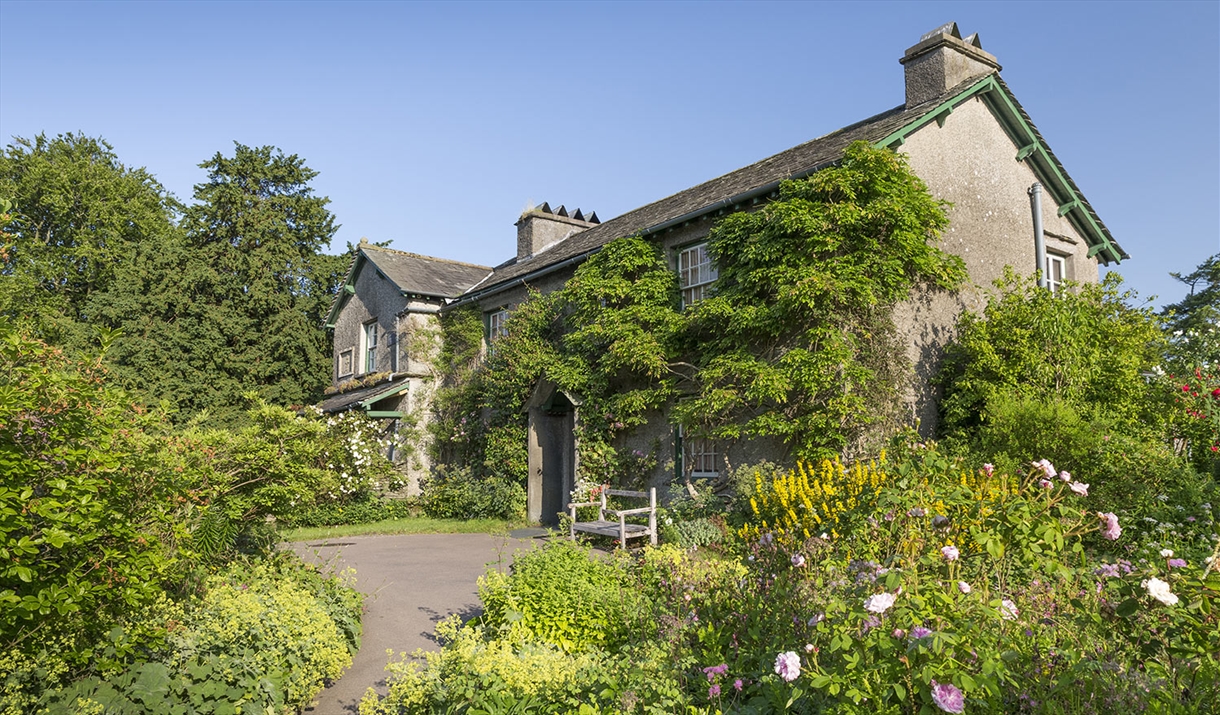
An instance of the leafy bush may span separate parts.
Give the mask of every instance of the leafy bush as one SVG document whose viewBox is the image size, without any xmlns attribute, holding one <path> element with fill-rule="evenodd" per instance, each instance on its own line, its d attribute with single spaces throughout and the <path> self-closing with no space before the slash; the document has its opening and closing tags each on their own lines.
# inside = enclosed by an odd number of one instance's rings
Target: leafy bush
<svg viewBox="0 0 1220 715">
<path fill-rule="evenodd" d="M 703 547 L 721 543 L 725 537 L 723 519 L 699 518 L 677 521 L 673 521 L 662 527 L 662 535 L 667 542 L 672 542 L 686 549 Z"/>
<path fill-rule="evenodd" d="M 427 515 L 434 518 L 478 519 L 523 519 L 525 515 L 526 491 L 520 484 L 498 477 L 479 478 L 474 476 L 469 468 L 453 468 L 421 483 L 420 506 Z"/>
<path fill-rule="evenodd" d="M 307 705 L 328 680 L 336 679 L 349 664 L 359 642 L 359 617 L 363 599 L 355 592 L 286 557 L 269 563 L 239 564 L 207 580 L 205 595 L 185 608 L 179 621 L 174 621 L 165 647 L 153 652 L 151 659 L 108 677 L 88 677 L 45 695 L 43 702 L 49 715 L 87 711 L 136 715 L 152 711 L 173 713 L 254 711 L 288 715 Z"/>
<path fill-rule="evenodd" d="M 407 518 L 413 516 L 414 500 L 379 497 L 371 497 L 366 499 L 332 503 L 322 503 L 310 508 L 297 511 L 282 521 L 287 525 L 295 527 L 321 527 L 372 523 L 383 520 Z"/>
<path fill-rule="evenodd" d="M 78 634 L 82 645 L 98 641 L 129 614 L 155 602 L 161 595 L 163 582 L 172 578 L 179 563 L 172 547 L 184 536 L 174 508 L 178 489 L 159 468 L 156 445 L 142 430 L 156 430 L 156 418 L 133 408 L 120 392 L 107 388 L 99 358 L 74 362 L 61 350 L 24 336 L 0 323 L 0 467 L 0 649 L 34 646 L 49 635 Z M 91 653 L 81 652 L 76 660 L 87 660 Z"/>
<path fill-rule="evenodd" d="M 1149 425 L 1159 429 L 1163 426 L 1165 401 L 1159 390 L 1143 376 L 1159 364 L 1167 345 L 1152 310 L 1129 307 L 1130 293 L 1120 293 L 1121 278 L 1112 272 L 1098 285 L 1084 284 L 1054 294 L 1037 286 L 1032 278 L 1022 279 L 1010 271 L 980 316 L 967 311 L 960 321 L 957 340 L 948 346 L 944 366 L 938 380 L 946 389 L 941 405 L 943 433 L 967 439 L 986 420 L 996 400 L 1005 397 L 1040 400 L 1058 399 L 1088 415 L 1105 416 L 1121 428 Z"/>
<path fill-rule="evenodd" d="M 608 562 L 592 558 L 588 550 L 567 541 L 553 541 L 542 548 L 516 555 L 510 576 L 492 570 L 479 580 L 479 593 L 484 605 L 483 625 L 490 631 L 502 634 L 510 640 L 534 640 L 555 645 L 566 652 L 620 642 L 641 603 L 639 595 L 631 590 L 626 565 L 620 561 Z"/>
</svg>

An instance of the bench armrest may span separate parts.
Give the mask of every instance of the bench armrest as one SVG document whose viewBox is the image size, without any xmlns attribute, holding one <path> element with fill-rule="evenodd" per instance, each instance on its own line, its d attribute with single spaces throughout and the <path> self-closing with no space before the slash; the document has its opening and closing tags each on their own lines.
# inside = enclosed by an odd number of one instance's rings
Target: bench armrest
<svg viewBox="0 0 1220 715">
<path fill-rule="evenodd" d="M 621 516 L 652 513 L 655 510 L 651 507 L 640 508 L 625 510 L 613 510 L 607 509 L 606 514 L 612 514 L 616 516 Z"/>
<path fill-rule="evenodd" d="M 583 507 L 600 506 L 600 502 L 589 502 L 585 503 L 569 503 L 567 508 Z"/>
</svg>

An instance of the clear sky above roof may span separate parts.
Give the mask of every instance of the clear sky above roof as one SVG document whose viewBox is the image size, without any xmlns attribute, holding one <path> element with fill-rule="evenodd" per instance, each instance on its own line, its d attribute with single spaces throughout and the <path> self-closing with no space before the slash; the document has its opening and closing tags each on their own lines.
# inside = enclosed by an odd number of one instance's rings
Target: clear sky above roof
<svg viewBox="0 0 1220 715">
<path fill-rule="evenodd" d="M 1177 300 L 1186 292 L 1167 272 L 1186 272 L 1220 249 L 1220 3 L 1190 3 L 570 3 L 30 3 L 1 0 L 0 7 L 0 139 L 75 131 L 109 140 L 124 164 L 146 167 L 184 202 L 206 175 L 197 165 L 219 151 L 231 155 L 233 143 L 276 145 L 321 172 L 313 184 L 342 223 L 333 251 L 364 236 L 399 249 L 489 265 L 515 254 L 515 217 L 531 203 L 594 210 L 604 220 L 903 103 L 903 74 L 897 59 L 925 32 L 953 19 L 1001 61 L 1003 77 L 1131 259 L 1116 268 L 1142 296 L 1159 295 L 1158 304 Z"/>
</svg>

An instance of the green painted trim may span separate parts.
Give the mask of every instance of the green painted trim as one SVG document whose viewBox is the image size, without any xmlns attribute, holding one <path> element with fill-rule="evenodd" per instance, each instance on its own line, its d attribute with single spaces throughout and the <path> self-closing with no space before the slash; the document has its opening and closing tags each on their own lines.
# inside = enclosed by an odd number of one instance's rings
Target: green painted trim
<svg viewBox="0 0 1220 715">
<path fill-rule="evenodd" d="M 953 107 L 951 105 L 936 115 L 935 119 L 939 128 L 943 128 L 944 125 L 948 117 L 953 111 Z"/>
<path fill-rule="evenodd" d="M 1083 206 L 1079 199 L 1073 199 L 1073 200 L 1060 207 L 1058 211 L 1058 216 L 1063 217 L 1074 209 L 1077 208 L 1083 208 Z"/>
<path fill-rule="evenodd" d="M 946 109 L 950 110 L 973 96 L 981 96 L 999 123 L 1019 149 L 1016 160 L 1020 161 L 1031 158 L 1030 168 L 1061 206 L 1061 216 L 1066 216 L 1091 246 L 1089 253 L 1090 257 L 1104 252 L 1107 262 L 1121 263 L 1122 257 L 1092 214 L 1086 209 L 1081 196 L 1075 191 L 1063 172 L 1051 158 L 1033 128 L 1023 117 L 1014 100 L 1001 86 L 995 76 L 991 75 L 930 110 L 922 116 L 874 143 L 876 147 L 895 148 L 902 145 L 906 138 L 940 116 Z"/>
<path fill-rule="evenodd" d="M 382 400 L 399 394 L 407 390 L 409 383 L 406 381 L 397 386 L 376 394 L 360 403 L 360 405 L 363 409 L 368 410 L 372 404 Z"/>
<path fill-rule="evenodd" d="M 343 290 L 346 294 L 350 295 L 354 295 L 356 291 L 355 285 L 348 283 L 343 286 Z"/>
<path fill-rule="evenodd" d="M 1021 162 L 1036 151 L 1042 149 L 1041 144 L 1036 141 L 1021 148 L 1016 155 L 1016 161 Z"/>
<path fill-rule="evenodd" d="M 989 92 L 997 86 L 993 78 L 990 76 L 927 112 L 918 119 L 896 130 L 881 140 L 874 142 L 874 146 L 892 148 L 896 143 L 899 147 L 905 142 L 905 138 L 935 119 L 944 111 L 952 111 L 952 108 L 967 99 L 977 94 Z"/>
<path fill-rule="evenodd" d="M 398 411 L 387 411 L 367 410 L 366 412 L 367 416 L 374 418 L 401 418 L 405 417 L 405 413 Z"/>
<path fill-rule="evenodd" d="M 1116 264 L 1121 262 L 1121 256 L 1090 212 L 1084 210 L 1070 211 L 1067 215 L 1069 219 L 1086 238 L 1093 237 L 1093 246 L 1102 246 L 1096 253 L 1106 252 L 1108 260 L 1113 260 Z M 1036 174 L 1044 174 L 1048 184 L 1053 178 L 1053 186 L 1049 187 L 1068 200 L 1062 204 L 1078 203 L 1083 210 L 1081 198 L 1072 188 L 1070 183 L 1055 162 L 1049 160 L 1048 154 L 1044 150 L 1040 155 L 1044 161 L 1034 163 L 1033 167 Z M 1036 142 L 1037 138 L 1033 128 L 1025 121 L 1013 100 L 1006 92 L 995 92 L 988 98 L 1005 110 L 1009 120 L 1018 126 L 1030 142 Z M 1078 217 L 1083 216 L 1083 221 Z"/>
</svg>

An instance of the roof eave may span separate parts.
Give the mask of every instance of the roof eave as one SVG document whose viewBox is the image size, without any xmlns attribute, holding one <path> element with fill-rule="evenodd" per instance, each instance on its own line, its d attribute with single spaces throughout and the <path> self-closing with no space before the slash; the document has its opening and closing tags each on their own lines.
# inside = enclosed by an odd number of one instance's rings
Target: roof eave
<svg viewBox="0 0 1220 715">
<path fill-rule="evenodd" d="M 1089 246 L 1088 257 L 1097 257 L 1103 264 L 1118 263 L 1130 257 L 1119 245 L 1048 146 L 1012 93 L 998 75 L 992 74 L 985 77 L 879 141 L 875 142 L 875 146 L 897 149 L 913 133 L 934 120 L 942 124 L 955 107 L 976 95 L 982 99 L 1018 149 L 1014 159 L 1020 162 L 1029 162 L 1030 168 L 1060 207 L 1059 216 L 1065 216 Z"/>
</svg>

